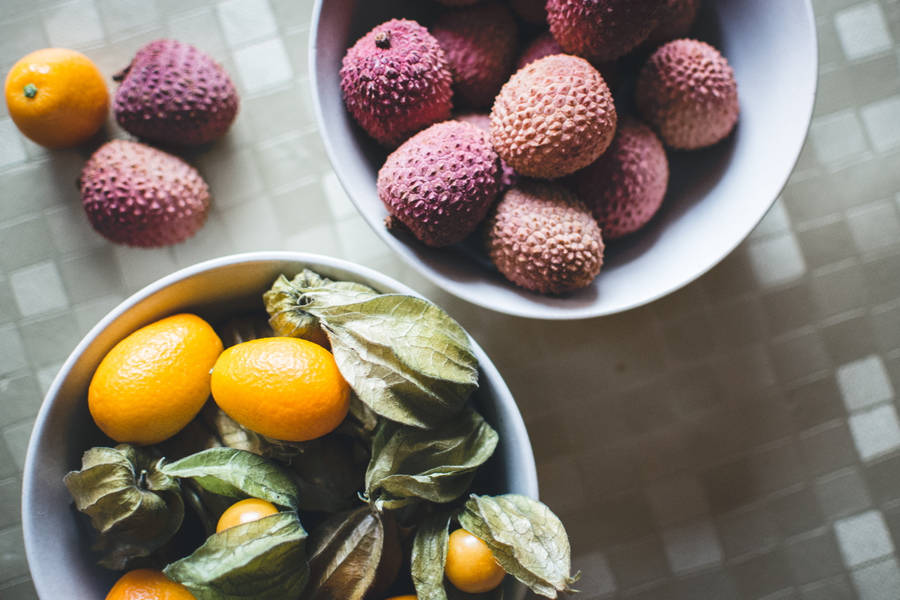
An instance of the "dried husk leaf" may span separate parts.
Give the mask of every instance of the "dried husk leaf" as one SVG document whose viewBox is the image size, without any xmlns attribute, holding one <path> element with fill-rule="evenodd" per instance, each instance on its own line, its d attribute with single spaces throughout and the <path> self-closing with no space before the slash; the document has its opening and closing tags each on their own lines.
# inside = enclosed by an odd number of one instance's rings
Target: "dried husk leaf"
<svg viewBox="0 0 900 600">
<path fill-rule="evenodd" d="M 573 591 L 570 585 L 578 579 L 570 575 L 571 565 L 569 540 L 561 521 L 543 503 L 521 495 L 511 494 L 492 497 L 472 495 L 466 503 L 465 509 L 459 518 L 462 527 L 483 540 L 490 548 L 496 559 L 505 570 L 527 586 L 535 593 L 550 598 L 556 598 L 559 592 Z"/>
<path fill-rule="evenodd" d="M 469 488 L 477 468 L 489 459 L 497 445 L 498 435 L 474 409 L 466 408 L 459 416 L 432 430 L 423 430 L 385 420 L 378 429 L 373 442 L 372 456 L 366 472 L 366 491 L 370 499 L 387 508 L 399 508 L 415 497 L 437 503 L 450 502 L 463 495 Z"/>
<path fill-rule="evenodd" d="M 164 571 L 168 577 L 186 586 L 198 600 L 283 600 L 299 598 L 308 580 L 308 572 L 305 547 L 307 534 L 295 512 L 281 512 L 252 522 L 241 524 L 212 535 L 193 554 L 167 566 Z"/>
<path fill-rule="evenodd" d="M 312 600 L 361 600 L 373 584 L 382 556 L 385 540 L 385 531 L 381 516 L 366 505 L 349 513 L 341 513 L 327 520 L 314 530 L 310 539 L 310 581 L 305 598 Z"/>
<path fill-rule="evenodd" d="M 208 449 L 160 467 L 161 471 L 173 477 L 190 478 L 205 489 L 216 494 L 237 498 L 253 497 L 263 499 L 281 506 L 296 509 L 299 502 L 299 491 L 291 475 L 281 466 L 270 460 L 248 451 L 222 447 Z"/>
<path fill-rule="evenodd" d="M 417 530 L 412 547 L 411 560 L 411 573 L 418 600 L 447 600 L 448 596 L 444 584 L 444 571 L 446 562 L 449 534 L 449 528 L 453 513 L 446 512 L 432 515 L 423 520 Z"/>
<path fill-rule="evenodd" d="M 431 428 L 458 413 L 477 384 L 477 361 L 466 332 L 440 308 L 420 298 L 396 294 L 374 294 L 369 287 L 349 282 L 334 282 L 306 270 L 290 281 L 282 276 L 264 296 L 273 328 L 280 335 L 304 334 L 317 323 L 327 334 L 339 369 L 361 401 L 380 416 L 415 427 Z"/>
<path fill-rule="evenodd" d="M 158 459 L 148 451 L 124 444 L 114 448 L 104 447 L 91 448 L 83 454 L 82 470 L 69 472 L 64 478 L 64 482 L 73 498 L 77 509 L 89 517 L 92 525 L 99 535 L 94 544 L 94 549 L 101 554 L 99 565 L 112 569 L 123 569 L 133 560 L 150 556 L 165 545 L 180 528 L 184 514 L 184 506 L 179 481 L 159 471 Z"/>
<path fill-rule="evenodd" d="M 270 316 L 269 323 L 275 333 L 280 336 L 305 338 L 314 334 L 320 325 L 316 316 L 301 309 L 303 305 L 315 298 L 323 296 L 326 303 L 333 304 L 352 303 L 378 295 L 375 290 L 363 284 L 352 282 L 330 280 L 308 269 L 304 269 L 291 280 L 282 274 L 263 296 L 267 311 Z"/>
</svg>

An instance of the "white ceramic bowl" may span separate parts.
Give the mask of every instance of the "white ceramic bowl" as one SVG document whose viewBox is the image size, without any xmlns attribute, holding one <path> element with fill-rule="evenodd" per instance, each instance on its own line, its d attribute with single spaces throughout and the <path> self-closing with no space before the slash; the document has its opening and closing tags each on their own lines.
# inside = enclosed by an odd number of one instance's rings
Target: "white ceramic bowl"
<svg viewBox="0 0 900 600">
<path fill-rule="evenodd" d="M 32 434 L 25 463 L 22 514 L 26 553 L 33 580 L 40 598 L 103 599 L 117 576 L 97 566 L 87 539 L 79 534 L 71 498 L 61 479 L 68 471 L 80 468 L 82 452 L 94 445 L 107 443 L 90 418 L 86 400 L 88 383 L 103 356 L 119 341 L 142 326 L 178 311 L 193 311 L 211 320 L 250 309 L 263 310 L 261 295 L 282 272 L 291 276 L 306 267 L 329 277 L 362 282 L 384 292 L 415 294 L 410 288 L 376 271 L 344 261 L 317 255 L 291 252 L 257 252 L 220 258 L 188 267 L 143 288 L 110 312 L 82 340 L 64 364 L 45 397 Z M 537 498 L 537 479 L 534 459 L 524 424 L 507 386 L 484 351 L 475 343 L 475 351 L 480 364 L 480 386 L 472 398 L 488 422 L 499 432 L 500 442 L 494 456 L 484 468 L 495 493 L 514 492 Z M 504 597 L 518 600 L 524 597 L 524 587 L 509 579 Z"/>
<path fill-rule="evenodd" d="M 785 183 L 801 150 L 813 107 L 817 74 L 817 50 L 814 17 L 809 0 L 705 0 L 694 35 L 717 46 L 733 66 L 739 86 L 741 113 L 737 129 L 724 143 L 700 152 L 670 154 L 672 176 L 669 192 L 659 215 L 640 233 L 607 249 L 605 265 L 593 285 L 568 297 L 546 297 L 521 290 L 506 281 L 472 246 L 435 250 L 386 232 L 382 222 L 387 213 L 377 196 L 375 180 L 387 153 L 365 135 L 344 109 L 339 84 L 339 70 L 344 53 L 360 36 L 379 23 L 396 16 L 419 17 L 430 2 L 423 0 L 316 0 L 310 45 L 310 65 L 316 114 L 327 153 L 347 193 L 370 225 L 404 260 L 437 285 L 460 298 L 499 312 L 540 319 L 577 319 L 617 313 L 653 301 L 695 280 L 727 256 L 752 230 L 768 210 Z"/>
</svg>

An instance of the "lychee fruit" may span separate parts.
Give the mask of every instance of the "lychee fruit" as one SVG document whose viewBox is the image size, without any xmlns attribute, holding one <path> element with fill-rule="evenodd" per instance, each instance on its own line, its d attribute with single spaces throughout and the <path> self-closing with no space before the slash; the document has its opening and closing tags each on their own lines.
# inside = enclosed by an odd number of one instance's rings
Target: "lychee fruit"
<svg viewBox="0 0 900 600">
<path fill-rule="evenodd" d="M 455 115 L 455 120 L 472 124 L 488 135 L 490 131 L 490 117 L 488 113 L 470 112 Z M 500 159 L 499 181 L 501 192 L 515 185 L 518 177 L 514 170 L 504 160 Z"/>
<path fill-rule="evenodd" d="M 568 55 L 551 55 L 538 60 L 520 70 L 503 86 L 494 103 L 491 114 L 491 141 L 498 154 L 521 175 L 549 179 L 565 176 L 593 162 L 607 149 L 615 132 L 616 114 L 611 93 L 600 73 L 584 59 Z"/>
<path fill-rule="evenodd" d="M 547 294 L 563 294 L 588 286 L 595 278 L 602 267 L 604 246 L 600 228 L 585 204 L 561 184 L 530 181 L 520 183 L 506 192 L 490 215 L 486 224 L 486 239 L 488 254 L 499 271 L 511 282 L 526 289 Z"/>
<path fill-rule="evenodd" d="M 497 195 L 499 160 L 486 134 L 473 125 L 457 121 L 448 121 L 434 125 L 415 135 L 390 154 L 377 176 L 377 192 L 392 218 L 397 220 L 419 240 L 428 246 L 439 247 L 457 243 L 470 234 L 483 219 Z"/>
<path fill-rule="evenodd" d="M 178 243 L 192 236 L 204 224 L 210 203 L 209 188 L 198 172 L 180 158 L 144 144 L 123 140 L 113 140 L 100 147 L 91 157 L 83 168 L 79 181 L 83 206 L 94 229 L 111 241 L 132 246 L 155 247 Z"/>
<path fill-rule="evenodd" d="M 647 38 L 652 29 L 656 26 L 659 14 L 666 0 L 546 0 L 547 18 L 552 34 L 562 48 L 569 53 L 584 57 L 594 62 L 610 61 L 623 56 Z"/>
<path fill-rule="evenodd" d="M 724 139 L 734 127 L 738 119 L 739 105 L 737 86 L 733 71 L 728 62 L 715 48 L 704 42 L 682 38 L 663 45 L 652 54 L 638 75 L 635 94 L 637 108 L 646 121 L 657 131 L 665 144 L 673 148 L 689 150 L 710 146 Z"/>
<path fill-rule="evenodd" d="M 113 77 L 121 83 L 114 98 L 114 112 L 116 120 L 123 129 L 142 139 L 163 144 L 186 146 L 205 144 L 221 137 L 228 131 L 237 114 L 239 101 L 235 86 L 224 68 L 204 52 L 189 44 L 169 39 L 160 39 L 143 46 L 124 70 Z"/>
<path fill-rule="evenodd" d="M 538 25 L 547 23 L 547 15 L 545 6 L 546 0 L 510 0 L 510 5 L 514 12 L 524 21 Z"/>
<path fill-rule="evenodd" d="M 444 52 L 436 39 L 423 27 L 413 20 L 393 19 L 375 27 L 352 46 L 344 57 L 340 73 L 341 87 L 345 104 L 350 114 L 371 137 L 387 147 L 395 147 L 414 133 L 436 122 L 448 119 L 452 108 L 452 77 Z"/>
<path fill-rule="evenodd" d="M 490 106 L 500 88 L 512 72 L 517 52 L 517 29 L 514 17 L 506 6 L 495 1 L 491 1 L 473 6 L 444 12 L 429 30 L 444 50 L 453 77 L 454 103 L 478 108 Z"/>
<path fill-rule="evenodd" d="M 700 0 L 667 0 L 664 7 L 659 15 L 658 24 L 649 35 L 644 45 L 653 48 L 669 41 L 686 36 L 690 31 L 696 19 L 700 5 Z"/>
<path fill-rule="evenodd" d="M 609 242 L 636 231 L 646 224 L 658 210 L 662 203 L 667 189 L 669 173 L 668 163 L 663 145 L 648 126 L 627 116 L 620 121 L 613 141 L 609 149 L 595 162 L 571 176 L 571 185 L 577 196 L 587 204 L 599 224 L 605 241 Z"/>
</svg>

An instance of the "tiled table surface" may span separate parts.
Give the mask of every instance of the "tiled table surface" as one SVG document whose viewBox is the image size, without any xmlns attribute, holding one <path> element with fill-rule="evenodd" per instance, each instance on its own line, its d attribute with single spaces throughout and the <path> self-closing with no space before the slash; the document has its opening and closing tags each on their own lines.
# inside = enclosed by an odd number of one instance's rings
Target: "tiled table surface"
<svg viewBox="0 0 900 600">
<path fill-rule="evenodd" d="M 573 539 L 575 567 L 583 570 L 582 598 L 740 599 L 775 598 L 897 600 L 900 596 L 900 422 L 900 71 L 900 0 L 815 0 L 820 49 L 819 96 L 808 142 L 785 192 L 749 239 L 713 272 L 671 297 L 623 315 L 575 323 L 539 323 L 486 312 L 442 293 L 400 263 L 357 215 L 329 167 L 314 126 L 306 67 L 310 0 L 74 0 L 0 0 L 0 66 L 3 72 L 27 51 L 51 45 L 81 49 L 109 75 L 126 65 L 138 46 L 165 35 L 197 44 L 224 63 L 241 87 L 242 111 L 230 135 L 196 160 L 216 196 L 210 221 L 195 239 L 170 249 L 147 251 L 115 247 L 92 233 L 81 213 L 74 182 L 87 155 L 85 151 L 48 152 L 24 140 L 0 107 L 0 299 L 0 599 L 34 598 L 24 555 L 20 519 L 21 472 L 27 440 L 44 391 L 70 350 L 97 319 L 138 287 L 177 268 L 217 255 L 255 249 L 292 249 L 343 257 L 385 271 L 444 305 L 491 354 L 521 406 L 534 444 L 543 499 L 563 517 Z"/>
</svg>

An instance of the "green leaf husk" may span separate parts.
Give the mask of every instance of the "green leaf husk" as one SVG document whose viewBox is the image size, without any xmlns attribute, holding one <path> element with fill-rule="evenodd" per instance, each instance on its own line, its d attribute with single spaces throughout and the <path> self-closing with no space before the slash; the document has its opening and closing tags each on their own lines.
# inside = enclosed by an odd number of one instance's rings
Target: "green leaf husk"
<svg viewBox="0 0 900 600">
<path fill-rule="evenodd" d="M 163 473 L 173 477 L 190 478 L 205 489 L 216 494 L 237 498 L 253 497 L 262 499 L 287 508 L 296 509 L 299 503 L 299 491 L 290 474 L 281 466 L 272 461 L 247 451 L 231 448 L 211 448 L 159 467 Z"/>
<path fill-rule="evenodd" d="M 449 534 L 449 528 L 453 513 L 438 513 L 430 516 L 420 523 L 413 542 L 411 557 L 411 574 L 418 600 L 447 600 L 448 596 L 444 583 L 444 572 L 447 554 Z"/>
<path fill-rule="evenodd" d="M 100 553 L 99 565 L 116 570 L 125 569 L 133 560 L 150 556 L 165 545 L 180 528 L 184 515 L 184 505 L 178 480 L 168 476 L 159 470 L 159 460 L 150 452 L 122 443 L 114 448 L 104 447 L 91 448 L 83 454 L 81 470 L 68 473 L 64 478 L 64 482 L 73 498 L 76 508 L 89 517 L 92 525 L 99 534 L 94 544 L 94 550 Z"/>
<path fill-rule="evenodd" d="M 255 521 L 241 524 L 212 535 L 192 554 L 165 567 L 164 572 L 170 578 L 186 586 L 198 600 L 282 600 L 299 597 L 309 579 L 305 551 L 307 535 L 295 512 L 281 512 Z"/>
<path fill-rule="evenodd" d="M 378 429 L 373 442 L 372 455 L 366 473 L 366 492 L 368 497 L 386 508 L 396 509 L 417 498 L 437 503 L 448 503 L 463 495 L 469 488 L 477 468 L 489 459 L 497 445 L 498 435 L 474 409 L 468 408 L 455 418 L 432 430 L 424 430 L 384 420 Z"/>
<path fill-rule="evenodd" d="M 441 309 L 421 298 L 397 294 L 378 294 L 366 286 L 349 282 L 335 282 L 304 269 L 292 282 L 282 275 L 264 296 L 272 327 L 277 335 L 306 335 L 314 326 L 320 326 L 328 336 L 336 362 L 342 374 L 361 401 L 380 416 L 414 427 L 433 428 L 460 412 L 478 381 L 477 361 L 469 339 L 462 327 Z"/>
<path fill-rule="evenodd" d="M 492 497 L 472 494 L 467 502 L 459 520 L 463 528 L 480 538 L 489 546 L 496 559 L 505 570 L 530 588 L 534 593 L 550 598 L 556 598 L 559 592 L 570 592 L 577 576 L 571 576 L 570 546 L 566 532 L 560 520 L 542 503 L 522 495 L 510 494 Z"/>
<path fill-rule="evenodd" d="M 381 561 L 385 543 L 385 530 L 381 516 L 366 505 L 351 512 L 338 514 L 327 520 L 314 530 L 310 539 L 309 552 L 310 581 L 305 598 L 312 600 L 329 600 L 337 598 L 344 600 L 361 600 L 373 584 Z"/>
</svg>

